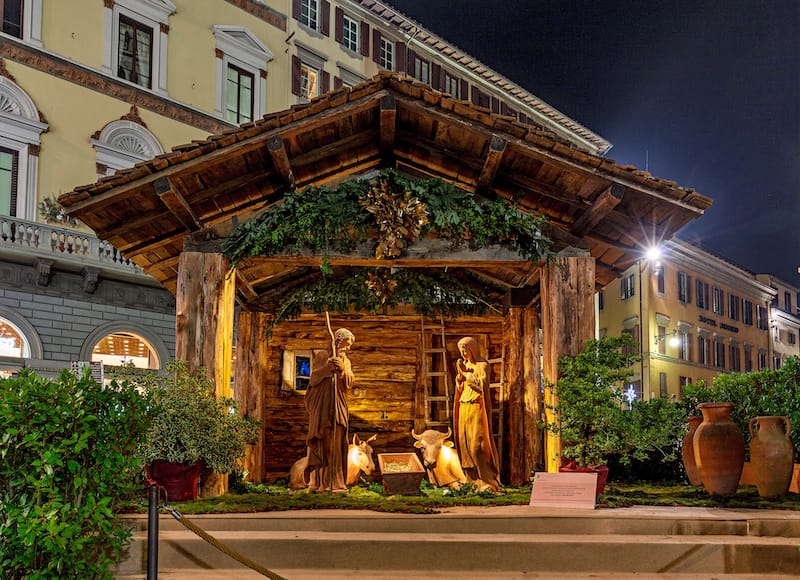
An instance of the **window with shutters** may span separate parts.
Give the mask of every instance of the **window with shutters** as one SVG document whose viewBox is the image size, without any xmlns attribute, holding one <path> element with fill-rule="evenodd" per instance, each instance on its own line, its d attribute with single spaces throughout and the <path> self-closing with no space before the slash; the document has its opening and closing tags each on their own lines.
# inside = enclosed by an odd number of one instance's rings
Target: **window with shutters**
<svg viewBox="0 0 800 580">
<path fill-rule="evenodd" d="M 707 282 L 700 280 L 696 280 L 696 304 L 698 308 L 705 309 L 709 309 L 709 286 Z"/>
<path fill-rule="evenodd" d="M 786 312 L 791 313 L 793 312 L 792 299 L 791 293 L 789 292 L 784 292 L 784 308 Z"/>
<path fill-rule="evenodd" d="M 624 300 L 631 298 L 635 295 L 635 279 L 633 274 L 629 274 L 631 275 L 626 276 L 621 279 L 621 299 Z"/>
<path fill-rule="evenodd" d="M 725 347 L 724 343 L 720 340 L 716 340 L 713 342 L 714 352 L 714 366 L 720 369 L 725 369 Z"/>
<path fill-rule="evenodd" d="M 656 288 L 657 293 L 661 296 L 664 296 L 665 292 L 665 267 L 662 263 L 655 268 Z"/>
<path fill-rule="evenodd" d="M 457 99 L 461 99 L 460 88 L 461 86 L 460 79 L 452 75 L 448 72 L 444 72 L 444 85 L 442 89 L 444 93 L 449 93 L 453 98 Z"/>
<path fill-rule="evenodd" d="M 667 374 L 663 372 L 659 372 L 659 391 L 660 397 L 664 398 L 668 397 Z"/>
<path fill-rule="evenodd" d="M 296 43 L 298 54 L 292 57 L 292 93 L 304 100 L 309 100 L 328 91 L 330 80 L 329 75 L 324 69 L 326 58 L 311 49 Z"/>
<path fill-rule="evenodd" d="M 721 316 L 724 312 L 724 293 L 722 289 L 713 286 L 712 291 L 712 311 L 716 314 Z"/>
<path fill-rule="evenodd" d="M 739 345 L 732 344 L 729 348 L 730 364 L 730 370 L 734 372 L 741 372 L 741 358 L 740 360 L 741 352 Z"/>
<path fill-rule="evenodd" d="M 762 330 L 766 330 L 769 328 L 768 315 L 768 311 L 766 307 L 757 304 L 756 310 L 757 316 L 757 328 Z"/>
<path fill-rule="evenodd" d="M 679 345 L 678 350 L 678 358 L 681 360 L 687 361 L 691 360 L 691 354 L 690 350 L 691 344 L 691 335 L 684 329 L 679 329 L 678 332 Z"/>
<path fill-rule="evenodd" d="M 767 353 L 763 351 L 759 351 L 758 354 L 758 370 L 762 370 L 767 368 Z"/>
<path fill-rule="evenodd" d="M 412 67 L 411 72 L 414 78 L 426 84 L 430 84 L 431 80 L 430 62 L 421 58 L 412 52 Z"/>
<path fill-rule="evenodd" d="M 17 199 L 18 153 L 0 146 L 0 215 L 16 217 L 17 213 Z"/>
<path fill-rule="evenodd" d="M 360 27 L 360 23 L 346 14 L 344 14 L 342 24 L 342 43 L 343 47 L 354 52 L 360 52 L 360 40 L 359 35 Z"/>
<path fill-rule="evenodd" d="M 698 346 L 697 358 L 697 362 L 702 365 L 708 365 L 708 341 L 706 337 L 702 335 L 699 335 L 697 344 Z"/>
<path fill-rule="evenodd" d="M 691 301 L 691 278 L 684 272 L 678 272 L 678 300 L 685 304 L 689 304 Z"/>
<path fill-rule="evenodd" d="M 282 379 L 281 390 L 286 391 L 292 391 L 303 393 L 307 391 L 312 370 L 313 360 L 315 351 L 309 350 L 285 350 L 283 353 L 282 370 Z"/>
<path fill-rule="evenodd" d="M 42 45 L 41 36 L 42 16 L 42 0 L 0 0 L 0 16 L 2 17 L 0 29 L 3 33 L 38 46 Z"/>
<path fill-rule="evenodd" d="M 379 47 L 379 65 L 383 68 L 390 71 L 394 70 L 395 62 L 394 63 L 395 45 L 394 41 L 381 37 Z"/>
<path fill-rule="evenodd" d="M 743 298 L 742 311 L 742 320 L 744 324 L 751 326 L 753 325 L 753 305 L 752 301 Z"/>
<path fill-rule="evenodd" d="M 169 16 L 175 12 L 175 5 L 168 0 L 116 0 L 105 3 L 108 14 L 105 20 L 103 70 L 115 76 L 166 95 L 166 75 L 168 24 Z"/>
<path fill-rule="evenodd" d="M 752 347 L 748 346 L 745 346 L 744 349 L 743 361 L 744 365 L 744 372 L 752 372 L 753 368 Z"/>
<path fill-rule="evenodd" d="M 681 376 L 679 378 L 679 394 L 682 398 L 684 395 L 686 386 L 692 384 L 691 377 Z"/>
<path fill-rule="evenodd" d="M 215 113 L 233 123 L 240 124 L 259 118 L 265 113 L 267 66 L 274 56 L 267 46 L 246 27 L 213 25 L 212 29 L 216 42 L 216 56 L 217 82 L 215 100 Z"/>
<path fill-rule="evenodd" d="M 741 298 L 733 294 L 728 294 L 728 315 L 731 320 L 738 321 L 740 317 L 740 310 Z"/>
<path fill-rule="evenodd" d="M 37 221 L 37 200 L 38 158 L 41 134 L 47 130 L 48 125 L 40 120 L 39 112 L 30 97 L 15 83 L 7 77 L 0 75 L 0 145 L 2 170 L 2 189 L 0 189 L 0 214 L 32 221 Z"/>
<path fill-rule="evenodd" d="M 314 30 L 319 30 L 320 23 L 319 12 L 319 0 L 300 0 L 300 16 L 299 21 L 306 26 Z"/>
</svg>

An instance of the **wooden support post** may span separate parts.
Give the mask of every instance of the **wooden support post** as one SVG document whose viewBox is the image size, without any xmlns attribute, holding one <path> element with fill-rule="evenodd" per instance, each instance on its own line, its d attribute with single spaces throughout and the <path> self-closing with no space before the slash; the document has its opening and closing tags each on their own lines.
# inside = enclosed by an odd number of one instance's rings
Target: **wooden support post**
<svg viewBox="0 0 800 580">
<path fill-rule="evenodd" d="M 234 309 L 235 277 L 228 269 L 227 261 L 222 254 L 193 251 L 185 251 L 180 254 L 176 301 L 176 359 L 186 361 L 189 373 L 194 374 L 204 367 L 208 377 L 214 381 L 216 396 L 231 397 L 232 337 Z M 225 493 L 227 486 L 227 478 L 213 472 L 204 481 L 201 493 L 202 497 L 211 497 Z"/>
<path fill-rule="evenodd" d="M 543 416 L 544 405 L 541 389 L 541 372 L 539 332 L 539 320 L 538 311 L 533 305 L 529 305 L 523 312 L 523 333 L 522 337 L 523 349 L 523 386 L 524 408 L 523 420 L 525 428 L 525 456 L 526 468 L 529 473 L 544 466 L 544 442 L 539 422 Z"/>
<path fill-rule="evenodd" d="M 587 340 L 594 338 L 595 330 L 594 296 L 595 280 L 595 267 L 594 258 L 590 256 L 559 256 L 541 268 L 541 301 L 543 342 L 543 372 L 545 380 L 550 384 L 556 384 L 558 377 L 558 360 L 564 356 L 573 356 L 582 351 Z M 560 465 L 560 436 L 548 432 L 546 442 L 547 472 L 557 472 Z M 550 389 L 545 389 L 545 406 L 557 403 Z M 545 408 L 546 422 L 551 423 L 556 420 L 551 410 Z"/>
<path fill-rule="evenodd" d="M 237 355 L 234 372 L 234 377 L 236 388 L 236 397 L 241 414 L 260 421 L 265 421 L 264 407 L 268 382 L 267 376 L 270 357 L 270 348 L 266 340 L 267 328 L 270 317 L 263 312 L 239 312 L 237 320 Z M 266 426 L 262 423 L 257 441 L 253 446 L 249 444 L 244 461 L 244 469 L 247 473 L 246 481 L 257 483 L 263 482 L 265 475 L 265 438 Z"/>
<path fill-rule="evenodd" d="M 504 323 L 504 341 L 506 345 L 505 372 L 508 389 L 508 484 L 517 487 L 528 483 L 530 474 L 527 468 L 525 457 L 525 429 L 523 408 L 524 394 L 524 374 L 522 324 L 522 307 L 511 307 L 507 312 Z"/>
</svg>

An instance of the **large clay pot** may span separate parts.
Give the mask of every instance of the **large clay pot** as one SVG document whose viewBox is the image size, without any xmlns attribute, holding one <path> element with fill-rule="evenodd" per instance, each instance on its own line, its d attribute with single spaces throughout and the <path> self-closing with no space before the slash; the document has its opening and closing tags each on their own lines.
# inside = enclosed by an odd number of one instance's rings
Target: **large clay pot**
<svg viewBox="0 0 800 580">
<path fill-rule="evenodd" d="M 779 416 L 761 416 L 750 419 L 749 430 L 751 435 L 750 452 L 750 460 L 759 496 L 767 498 L 783 497 L 788 492 L 793 474 L 794 448 L 790 438 L 791 430 L 791 423 L 789 417 Z"/>
<path fill-rule="evenodd" d="M 715 495 L 724 496 L 734 495 L 738 487 L 744 462 L 745 446 L 743 434 L 737 425 L 731 421 L 730 416 L 734 403 L 703 403 L 698 406 L 703 415 L 703 421 L 697 428 L 693 441 L 695 459 L 703 485 L 708 492 Z"/>
<path fill-rule="evenodd" d="M 187 463 L 175 463 L 159 461 L 155 461 L 148 466 L 149 475 L 162 489 L 162 493 L 166 494 L 166 502 L 195 500 L 198 496 L 198 489 L 199 477 L 203 464 L 199 462 L 193 464 Z"/>
<path fill-rule="evenodd" d="M 701 486 L 702 482 L 698 468 L 695 460 L 694 445 L 693 439 L 697 428 L 703 420 L 702 415 L 696 415 L 688 418 L 689 427 L 687 432 L 682 439 L 682 458 L 685 471 L 691 486 Z"/>
</svg>

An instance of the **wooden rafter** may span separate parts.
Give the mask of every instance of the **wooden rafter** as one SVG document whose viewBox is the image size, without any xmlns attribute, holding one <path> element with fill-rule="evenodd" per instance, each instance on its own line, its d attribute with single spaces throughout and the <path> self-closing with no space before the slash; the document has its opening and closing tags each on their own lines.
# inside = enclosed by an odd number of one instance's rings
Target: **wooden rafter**
<svg viewBox="0 0 800 580">
<path fill-rule="evenodd" d="M 191 206 L 187 201 L 184 196 L 177 191 L 169 177 L 158 177 L 153 183 L 154 190 L 167 208 L 181 223 L 188 231 L 193 231 L 202 227 L 200 221 L 195 214 Z"/>
<path fill-rule="evenodd" d="M 291 164 L 286 151 L 283 140 L 280 136 L 276 135 L 267 140 L 267 148 L 272 160 L 276 172 L 288 189 L 293 189 L 295 185 L 295 179 Z"/>
<path fill-rule="evenodd" d="M 571 233 L 577 236 L 583 236 L 617 207 L 624 195 L 625 190 L 624 186 L 617 184 L 613 184 L 598 196 L 594 203 L 581 215 L 575 221 L 570 229 Z"/>
<path fill-rule="evenodd" d="M 394 95 L 385 95 L 380 98 L 380 148 L 383 153 L 389 153 L 393 148 L 395 143 L 396 127 L 396 101 Z"/>
<path fill-rule="evenodd" d="M 501 163 L 503 155 L 507 145 L 507 141 L 493 134 L 490 143 L 489 148 L 478 178 L 476 186 L 476 194 L 485 195 L 491 187 Z"/>
</svg>

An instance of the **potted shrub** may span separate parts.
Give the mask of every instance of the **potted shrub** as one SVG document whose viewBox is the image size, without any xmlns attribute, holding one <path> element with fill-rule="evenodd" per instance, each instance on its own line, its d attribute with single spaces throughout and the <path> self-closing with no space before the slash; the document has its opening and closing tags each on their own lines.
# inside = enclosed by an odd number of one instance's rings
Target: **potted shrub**
<svg viewBox="0 0 800 580">
<path fill-rule="evenodd" d="M 239 473 L 247 444 L 252 442 L 258 434 L 258 421 L 239 416 L 235 400 L 215 397 L 213 382 L 201 371 L 198 376 L 189 375 L 184 362 L 168 363 L 164 374 L 151 372 L 137 373 L 132 380 L 148 393 L 152 401 L 150 426 L 145 441 L 140 447 L 139 452 L 152 477 L 167 490 L 169 500 L 195 499 L 197 495 L 197 482 L 201 469 L 221 474 Z M 186 493 L 173 486 L 173 470 L 191 478 Z"/>
<path fill-rule="evenodd" d="M 557 397 L 555 405 L 549 407 L 556 415 L 556 422 L 546 425 L 547 430 L 560 434 L 562 448 L 561 453 L 564 470 L 598 471 L 598 493 L 602 491 L 608 472 L 607 463 L 612 456 L 625 466 L 635 459 L 645 460 L 655 453 L 662 460 L 674 460 L 680 431 L 685 421 L 685 411 L 665 398 L 648 402 L 638 401 L 629 406 L 623 389 L 631 374 L 631 367 L 637 359 L 635 343 L 629 334 L 588 341 L 584 350 L 575 356 L 563 357 L 559 362 L 559 378 L 556 385 L 547 385 Z"/>
</svg>

